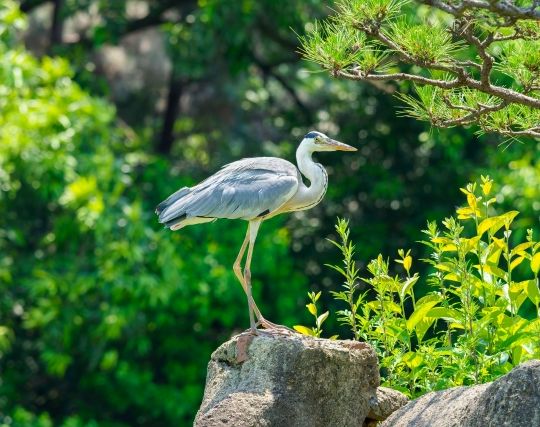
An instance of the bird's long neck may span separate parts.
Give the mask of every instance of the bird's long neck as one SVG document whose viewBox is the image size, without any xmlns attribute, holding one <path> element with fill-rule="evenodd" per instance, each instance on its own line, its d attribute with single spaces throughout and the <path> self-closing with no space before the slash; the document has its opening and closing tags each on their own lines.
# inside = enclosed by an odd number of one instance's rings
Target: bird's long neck
<svg viewBox="0 0 540 427">
<path fill-rule="evenodd" d="M 320 164 L 313 161 L 312 156 L 313 151 L 310 147 L 304 144 L 300 144 L 296 153 L 297 164 L 300 171 L 310 182 L 309 187 L 301 182 L 297 193 L 294 199 L 295 205 L 295 210 L 307 209 L 319 203 L 325 194 L 328 184 L 328 177 L 324 167 Z"/>
</svg>

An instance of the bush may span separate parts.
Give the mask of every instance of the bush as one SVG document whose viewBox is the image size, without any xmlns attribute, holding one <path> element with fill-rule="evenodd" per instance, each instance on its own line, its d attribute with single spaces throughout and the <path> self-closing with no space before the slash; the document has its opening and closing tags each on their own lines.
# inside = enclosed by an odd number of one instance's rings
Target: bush
<svg viewBox="0 0 540 427">
<path fill-rule="evenodd" d="M 467 204 L 456 211 L 457 217 L 446 218 L 440 227 L 435 221 L 427 224 L 425 244 L 432 254 L 422 261 L 431 266 L 431 273 L 424 277 L 412 272 L 413 259 L 409 251 L 400 250 L 395 262 L 403 266 L 404 274 L 391 275 L 389 262 L 380 255 L 368 264 L 369 277 L 360 277 L 354 258 L 355 245 L 349 239 L 348 221 L 339 219 L 336 228 L 341 240 L 334 243 L 343 254 L 343 265 L 330 266 L 345 278 L 342 290 L 333 292 L 334 298 L 346 303 L 346 308 L 337 312 L 338 320 L 349 327 L 354 339 L 370 342 L 378 352 L 385 385 L 401 390 L 413 397 L 432 390 L 490 381 L 526 360 L 540 357 L 540 293 L 539 289 L 540 243 L 534 240 L 532 229 L 527 230 L 525 241 L 513 242 L 511 225 L 518 212 L 511 211 L 495 216 L 496 197 L 492 197 L 493 180 L 483 176 L 480 184 L 470 184 L 461 190 L 466 195 Z M 414 293 L 417 283 L 420 289 L 431 288 L 423 297 Z M 321 328 L 317 323 L 317 329 L 302 331 L 312 335 Z"/>
</svg>

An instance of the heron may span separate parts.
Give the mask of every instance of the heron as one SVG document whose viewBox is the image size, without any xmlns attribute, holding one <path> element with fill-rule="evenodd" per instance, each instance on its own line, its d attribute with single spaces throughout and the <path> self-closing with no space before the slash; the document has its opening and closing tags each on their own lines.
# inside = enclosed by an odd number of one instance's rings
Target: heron
<svg viewBox="0 0 540 427">
<path fill-rule="evenodd" d="M 335 140 L 318 131 L 311 131 L 304 136 L 296 151 L 297 167 L 287 160 L 274 157 L 265 157 L 245 158 L 223 166 L 219 171 L 193 187 L 183 187 L 171 195 L 156 207 L 159 222 L 169 229 L 175 231 L 186 226 L 210 222 L 220 219 L 242 219 L 248 222 L 246 234 L 233 266 L 233 270 L 247 297 L 251 333 L 256 334 L 260 333 L 259 326 L 267 330 L 291 330 L 281 325 L 274 324 L 263 317 L 252 296 L 251 277 L 251 264 L 255 242 L 262 222 L 279 214 L 310 209 L 318 204 L 324 197 L 328 184 L 328 176 L 324 167 L 312 159 L 313 152 L 338 151 L 357 151 L 354 147 Z M 245 260 L 243 274 L 241 264 L 247 248 L 247 255 Z M 309 186 L 303 182 L 302 175 L 309 180 Z"/>
</svg>

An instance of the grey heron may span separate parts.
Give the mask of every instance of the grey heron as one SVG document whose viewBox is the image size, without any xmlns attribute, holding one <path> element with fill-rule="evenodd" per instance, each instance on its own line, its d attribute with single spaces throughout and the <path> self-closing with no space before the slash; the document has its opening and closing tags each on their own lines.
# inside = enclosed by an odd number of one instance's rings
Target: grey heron
<svg viewBox="0 0 540 427">
<path fill-rule="evenodd" d="M 197 185 L 179 189 L 156 207 L 156 213 L 159 217 L 159 222 L 171 230 L 178 230 L 186 226 L 214 221 L 219 218 L 232 219 L 242 219 L 248 221 L 247 232 L 233 267 L 234 272 L 247 296 L 251 332 L 257 334 L 257 325 L 267 329 L 280 329 L 285 328 L 268 321 L 263 317 L 252 296 L 251 287 L 251 273 L 250 269 L 255 241 L 261 224 L 265 220 L 281 213 L 305 210 L 317 205 L 325 195 L 328 183 L 328 176 L 323 166 L 312 159 L 312 153 L 326 151 L 356 151 L 356 148 L 334 140 L 320 132 L 312 131 L 307 133 L 297 148 L 296 157 L 298 168 L 288 161 L 280 158 L 266 157 L 246 158 L 223 166 L 219 171 Z M 247 247 L 247 254 L 243 273 L 240 265 Z M 303 183 L 302 174 L 309 180 L 310 186 Z"/>
</svg>

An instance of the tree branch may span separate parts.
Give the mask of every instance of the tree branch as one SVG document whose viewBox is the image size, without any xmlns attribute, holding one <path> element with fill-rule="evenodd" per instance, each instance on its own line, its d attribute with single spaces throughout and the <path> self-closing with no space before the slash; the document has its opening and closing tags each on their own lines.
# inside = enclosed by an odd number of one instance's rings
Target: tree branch
<svg viewBox="0 0 540 427">
<path fill-rule="evenodd" d="M 540 138 L 540 131 L 536 131 L 531 129 L 519 131 L 508 129 L 506 130 L 497 130 L 497 132 L 503 135 L 508 136 L 516 137 L 523 136 L 536 138 Z"/>
<path fill-rule="evenodd" d="M 492 112 L 498 111 L 502 109 L 508 105 L 508 102 L 503 101 L 496 105 L 489 106 L 479 103 L 477 104 L 478 108 L 469 107 L 469 106 L 453 104 L 448 98 L 448 97 L 444 95 L 443 100 L 448 107 L 452 109 L 467 111 L 468 114 L 459 118 L 446 120 L 440 123 L 442 127 L 451 127 L 459 125 L 466 125 L 474 123 L 478 121 L 481 117 L 486 115 Z"/>
<path fill-rule="evenodd" d="M 424 85 L 429 85 L 445 89 L 449 89 L 465 87 L 476 89 L 484 93 L 495 96 L 503 100 L 528 106 L 534 108 L 540 108 L 540 99 L 532 97 L 510 89 L 491 85 L 492 84 L 485 85 L 483 82 L 467 76 L 458 78 L 451 80 L 442 80 L 424 77 L 408 73 L 374 74 L 373 73 L 365 74 L 361 71 L 352 69 L 353 73 L 341 70 L 334 73 L 335 77 L 341 77 L 353 80 L 379 80 L 410 81 Z"/>
<path fill-rule="evenodd" d="M 466 11 L 478 9 L 492 12 L 504 17 L 516 19 L 527 19 L 540 20 L 540 7 L 538 2 L 534 1 L 531 7 L 520 7 L 515 5 L 513 1 L 501 0 L 486 1 L 480 0 L 463 0 L 459 3 L 439 0 L 419 0 L 421 3 L 435 7 L 453 15 L 457 17 L 463 16 Z"/>
<path fill-rule="evenodd" d="M 253 61 L 262 72 L 263 74 L 273 78 L 278 82 L 289 95 L 302 113 L 307 122 L 312 123 L 313 121 L 312 115 L 309 109 L 300 98 L 294 89 L 287 81 L 284 77 L 274 71 L 273 66 L 265 63 L 258 58 L 254 55 L 252 55 Z"/>
<path fill-rule="evenodd" d="M 493 42 L 494 33 L 489 33 L 483 41 L 477 38 L 474 34 L 475 27 L 473 23 L 467 20 L 461 18 L 456 20 L 453 28 L 453 32 L 464 37 L 469 44 L 475 47 L 482 61 L 480 69 L 481 77 L 481 83 L 485 88 L 489 88 L 491 84 L 490 81 L 490 74 L 492 70 L 494 59 L 487 51 L 487 47 Z"/>
<path fill-rule="evenodd" d="M 334 73 L 335 77 L 343 77 L 352 80 L 360 80 L 385 81 L 389 80 L 398 81 L 411 81 L 420 84 L 434 86 L 445 89 L 451 89 L 465 86 L 465 83 L 461 79 L 445 80 L 439 80 L 402 72 L 398 73 L 380 74 L 372 74 L 374 73 L 365 74 L 358 70 L 351 70 L 356 72 L 356 74 L 342 70 Z"/>
</svg>

